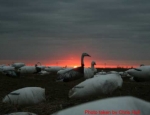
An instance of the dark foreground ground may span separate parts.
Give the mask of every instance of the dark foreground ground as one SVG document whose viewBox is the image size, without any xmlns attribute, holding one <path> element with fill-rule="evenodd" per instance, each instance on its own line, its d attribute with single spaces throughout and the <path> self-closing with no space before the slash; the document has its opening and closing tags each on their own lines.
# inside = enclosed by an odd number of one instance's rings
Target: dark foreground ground
<svg viewBox="0 0 150 115">
<path fill-rule="evenodd" d="M 0 115 L 16 112 L 16 110 L 12 105 L 6 104 L 2 104 L 2 98 L 9 93 L 15 90 L 26 87 L 41 87 L 46 89 L 46 102 L 43 102 L 36 105 L 26 107 L 22 107 L 20 111 L 30 112 L 35 113 L 39 115 L 49 115 L 57 111 L 62 110 L 62 108 L 59 106 L 62 105 L 63 109 L 66 108 L 77 105 L 83 103 L 99 99 L 107 98 L 108 96 L 91 97 L 92 98 L 84 99 L 68 99 L 68 91 L 74 86 L 84 80 L 82 79 L 69 83 L 55 82 L 55 79 L 56 75 L 38 76 L 35 77 L 31 76 L 24 77 L 20 78 L 11 78 L 0 74 L 0 100 L 1 98 L 0 105 Z M 122 96 L 134 96 L 145 100 L 150 101 L 150 83 L 146 82 L 132 82 L 126 79 L 125 79 L 123 84 L 121 97 Z M 110 97 L 113 97 L 120 96 L 120 92 L 119 91 L 115 91 Z"/>
</svg>

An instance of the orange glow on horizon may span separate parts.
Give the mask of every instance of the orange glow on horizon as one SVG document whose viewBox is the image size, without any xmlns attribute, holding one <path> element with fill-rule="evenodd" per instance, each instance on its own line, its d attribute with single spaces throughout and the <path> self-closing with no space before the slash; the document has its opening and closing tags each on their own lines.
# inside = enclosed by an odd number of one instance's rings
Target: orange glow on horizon
<svg viewBox="0 0 150 115">
<path fill-rule="evenodd" d="M 138 64 L 130 65 L 131 64 L 124 61 L 123 61 L 122 65 L 121 62 L 116 61 L 112 61 L 112 63 L 110 60 L 109 64 L 107 63 L 105 63 L 101 61 L 100 62 L 96 60 L 95 62 L 96 62 L 95 68 L 118 68 L 116 67 L 124 68 L 139 67 L 140 63 L 138 66 Z M 71 67 L 80 67 L 81 66 L 80 62 L 81 64 L 80 60 L 74 60 L 76 59 L 72 60 L 60 60 L 62 61 L 58 60 L 60 61 L 55 61 L 55 63 L 53 62 L 54 63 L 50 62 L 52 63 L 48 62 L 50 63 L 45 63 L 46 66 L 59 66 L 66 67 L 64 66 Z M 91 67 L 91 62 L 92 60 L 85 59 L 84 61 L 85 65 L 85 67 Z M 44 63 L 41 64 L 44 65 Z"/>
<path fill-rule="evenodd" d="M 135 66 L 137 65 L 134 66 L 128 65 L 126 66 L 127 65 L 123 66 L 119 65 L 121 66 L 113 65 L 106 65 L 108 66 L 101 65 L 97 65 L 99 64 L 95 65 L 95 68 L 118 68 L 116 67 L 120 68 L 118 67 L 123 68 L 128 68 L 135 67 L 133 68 L 138 67 L 140 66 Z M 45 66 L 57 66 L 66 67 L 64 66 L 69 67 L 73 67 L 74 68 L 82 66 L 79 64 L 80 65 L 74 64 L 69 64 L 71 65 L 67 64 L 69 65 L 61 64 L 56 65 L 54 64 L 45 64 Z M 85 65 L 85 67 L 91 67 L 91 65 Z M 43 65 L 44 65 L 44 64 L 43 63 Z"/>
<path fill-rule="evenodd" d="M 79 66 L 73 66 L 73 68 L 77 68 Z"/>
<path fill-rule="evenodd" d="M 26 64 L 28 66 L 34 66 L 37 62 L 41 62 L 41 65 L 50 66 L 58 66 L 65 67 L 65 66 L 69 67 L 73 67 L 77 66 L 77 67 L 81 66 L 80 58 L 72 58 L 74 59 L 65 60 L 67 59 L 59 60 L 37 60 L 39 61 L 35 60 L 0 60 L 0 64 L 4 64 L 7 65 L 12 63 L 12 62 L 16 63 L 14 62 L 22 62 Z M 132 61 L 128 60 L 107 60 L 95 59 L 94 61 L 96 62 L 95 68 L 115 68 L 119 67 L 124 68 L 139 67 L 140 65 L 141 64 L 150 65 L 149 62 L 149 60 L 142 61 L 141 59 L 141 61 L 131 60 Z M 88 58 L 86 58 L 84 59 L 85 67 L 91 67 L 91 61 L 94 59 Z"/>
</svg>

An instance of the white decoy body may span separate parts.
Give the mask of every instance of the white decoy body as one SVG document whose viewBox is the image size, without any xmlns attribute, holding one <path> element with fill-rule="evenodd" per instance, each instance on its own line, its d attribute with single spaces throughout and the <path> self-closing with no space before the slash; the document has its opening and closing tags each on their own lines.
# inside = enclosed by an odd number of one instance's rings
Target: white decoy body
<svg viewBox="0 0 150 115">
<path fill-rule="evenodd" d="M 0 69 L 2 72 L 13 71 L 15 71 L 15 67 L 9 66 L 1 66 Z"/>
<path fill-rule="evenodd" d="M 80 83 L 74 87 L 69 91 L 69 98 L 83 98 L 93 96 L 99 96 L 103 94 L 110 94 L 115 90 L 118 88 L 121 88 L 122 86 L 123 81 L 120 75 L 118 74 L 108 74 L 104 75 L 94 75 L 94 78 L 88 79 Z"/>
<path fill-rule="evenodd" d="M 133 77 L 134 81 L 138 81 L 136 82 L 141 81 L 150 81 L 150 66 L 140 66 L 140 67 L 132 69 L 127 70 L 126 72 Z"/>
<path fill-rule="evenodd" d="M 17 75 L 15 67 L 9 66 L 4 66 L 6 65 L 0 67 L 0 72 L 5 75 L 7 76 L 16 77 Z"/>
<path fill-rule="evenodd" d="M 120 71 L 122 72 L 117 72 L 123 77 L 124 76 L 124 72 Z"/>
<path fill-rule="evenodd" d="M 36 66 L 24 66 L 18 69 L 19 74 L 22 75 L 28 75 L 31 74 L 29 75 L 33 74 L 37 74 L 42 71 L 45 67 L 44 66 L 40 66 L 34 65 Z"/>
<path fill-rule="evenodd" d="M 49 75 L 51 73 L 43 70 L 37 74 L 42 75 Z"/>
<path fill-rule="evenodd" d="M 55 81 L 60 81 L 67 82 L 79 79 L 83 77 L 84 77 L 84 57 L 87 56 L 92 57 L 90 55 L 86 53 L 82 53 L 81 60 L 81 66 L 76 68 L 74 68 L 65 72 L 66 73 L 61 74 L 57 76 L 57 80 Z"/>
<path fill-rule="evenodd" d="M 101 72 L 96 73 L 96 75 L 106 75 L 108 73 L 104 71 L 102 69 Z"/>
<path fill-rule="evenodd" d="M 23 106 L 36 104 L 42 101 L 43 101 L 47 100 L 45 98 L 45 89 L 44 89 L 40 87 L 25 87 L 27 88 L 22 88 L 14 91 L 5 96 L 3 100 L 2 99 L 3 103 L 7 103 L 15 105 Z"/>
<path fill-rule="evenodd" d="M 1 67 L 5 66 L 7 65 L 3 64 L 1 65 L 0 66 Z"/>
<path fill-rule="evenodd" d="M 30 112 L 14 112 L 16 113 L 4 114 L 7 115 L 38 115 Z"/>
<path fill-rule="evenodd" d="M 44 65 L 36 66 L 35 64 L 35 67 L 37 67 L 41 69 L 41 70 L 45 70 L 46 67 Z"/>
<path fill-rule="evenodd" d="M 108 71 L 110 72 L 106 72 L 109 74 L 120 74 L 116 71 Z"/>
<path fill-rule="evenodd" d="M 59 75 L 64 73 L 74 68 L 70 67 L 70 68 L 66 68 L 58 71 L 57 74 Z"/>
<path fill-rule="evenodd" d="M 55 74 L 60 70 L 64 70 L 64 67 L 56 66 L 48 66 L 50 67 L 46 67 L 44 70 L 51 73 L 55 73 Z"/>
<path fill-rule="evenodd" d="M 123 77 L 127 77 L 129 78 L 133 77 L 126 72 L 129 70 L 126 71 L 123 73 Z"/>
<path fill-rule="evenodd" d="M 10 66 L 15 67 L 15 69 L 17 69 L 26 65 L 23 63 L 14 63 Z"/>
<path fill-rule="evenodd" d="M 62 110 L 63 111 L 59 111 L 51 115 L 84 115 L 82 114 L 89 115 L 103 115 L 104 113 L 104 112 L 108 115 L 149 115 L 150 111 L 150 103 L 144 100 L 134 97 L 129 96 L 126 96 L 122 97 L 116 97 L 105 99 L 95 101 L 86 103 Z"/>
<path fill-rule="evenodd" d="M 94 75 L 96 71 L 97 73 L 97 69 L 93 67 L 95 66 L 93 65 L 96 65 L 95 61 L 92 61 L 91 64 L 91 68 L 84 68 L 84 77 L 85 79 L 92 78 Z"/>
<path fill-rule="evenodd" d="M 42 76 L 46 75 L 49 75 L 51 73 L 43 70 L 39 72 L 38 75 L 44 75 Z"/>
<path fill-rule="evenodd" d="M 41 71 L 46 67 L 44 66 L 37 66 L 37 64 L 34 66 L 24 66 L 24 63 L 14 63 L 13 65 L 9 66 L 4 66 L 0 67 L 0 71 L 4 74 L 8 76 L 15 77 L 20 77 L 20 75 L 25 75 L 37 73 Z"/>
</svg>

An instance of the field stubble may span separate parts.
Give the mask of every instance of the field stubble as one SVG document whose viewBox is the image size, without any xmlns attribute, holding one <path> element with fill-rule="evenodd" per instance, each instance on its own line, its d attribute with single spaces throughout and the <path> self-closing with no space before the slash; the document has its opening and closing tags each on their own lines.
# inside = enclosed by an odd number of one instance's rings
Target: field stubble
<svg viewBox="0 0 150 115">
<path fill-rule="evenodd" d="M 101 95 L 97 97 L 92 97 L 84 99 L 68 99 L 68 94 L 69 90 L 77 84 L 83 81 L 83 79 L 75 80 L 77 81 L 67 83 L 59 82 L 55 82 L 56 75 L 38 76 L 30 76 L 19 78 L 11 78 L 0 74 L 0 100 L 1 98 L 0 105 L 0 115 L 16 112 L 14 106 L 7 104 L 3 104 L 2 102 L 2 98 L 3 100 L 4 96 L 13 91 L 21 88 L 28 87 L 40 87 L 45 88 L 46 92 L 46 101 L 35 105 L 25 107 L 21 107 L 20 111 L 30 112 L 35 113 L 39 115 L 49 115 L 57 111 L 73 106 L 83 103 L 99 99 L 104 99 L 104 98 L 120 96 L 120 92 L 118 91 L 113 92 L 113 94 L 111 95 Z M 125 79 L 122 87 L 121 96 L 134 96 L 145 100 L 150 101 L 150 91 L 149 86 L 150 88 L 150 83 L 148 82 L 132 82 L 127 79 Z"/>
</svg>

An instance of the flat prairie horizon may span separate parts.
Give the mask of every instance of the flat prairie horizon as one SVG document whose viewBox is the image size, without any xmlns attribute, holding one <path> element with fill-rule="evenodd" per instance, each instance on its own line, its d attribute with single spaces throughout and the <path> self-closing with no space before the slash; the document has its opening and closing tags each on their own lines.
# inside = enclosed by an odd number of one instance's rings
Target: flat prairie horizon
<svg viewBox="0 0 150 115">
<path fill-rule="evenodd" d="M 124 61 L 118 60 L 119 61 L 115 60 L 91 60 L 85 59 L 84 61 L 85 67 L 90 67 L 91 65 L 91 61 L 95 61 L 96 63 L 95 67 L 98 68 L 118 68 L 116 67 L 127 68 L 138 67 L 142 64 L 146 65 L 150 65 L 148 60 L 142 61 L 127 61 L 129 60 Z M 40 61 L 36 60 L 38 61 L 34 60 L 33 61 L 29 60 L 0 60 L 0 65 L 4 64 L 7 65 L 11 65 L 13 63 L 17 63 L 21 62 L 24 63 L 29 66 L 32 66 L 39 62 L 40 62 L 39 64 L 46 66 L 55 66 L 70 67 L 78 67 L 82 64 L 80 64 L 80 60 L 38 60 Z"/>
</svg>

